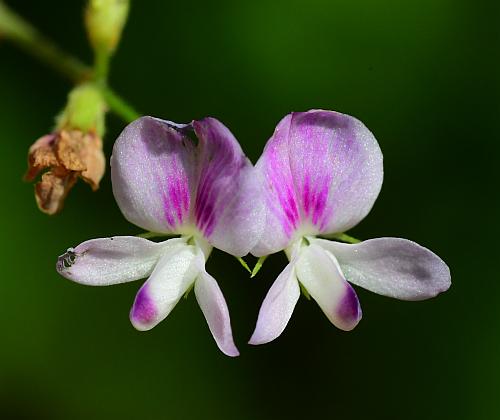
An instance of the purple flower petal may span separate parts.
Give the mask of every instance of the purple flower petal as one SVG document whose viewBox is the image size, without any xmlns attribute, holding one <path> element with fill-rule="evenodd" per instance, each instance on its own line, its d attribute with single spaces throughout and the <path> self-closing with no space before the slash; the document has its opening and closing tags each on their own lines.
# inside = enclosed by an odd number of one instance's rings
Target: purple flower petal
<svg viewBox="0 0 500 420">
<path fill-rule="evenodd" d="M 127 282 L 144 278 L 150 275 L 161 255 L 171 249 L 182 245 L 184 241 L 178 238 L 156 243 L 142 238 L 130 236 L 102 238 L 86 241 L 74 248 L 70 248 L 66 253 L 59 257 L 57 264 L 57 271 L 66 278 L 81 284 L 100 286 Z"/>
<path fill-rule="evenodd" d="M 206 118 L 192 123 L 199 141 L 199 177 L 197 187 L 194 212 L 197 227 L 212 245 L 233 255 L 240 256 L 246 255 L 255 245 L 260 237 L 263 226 L 265 213 L 262 196 L 260 179 L 255 175 L 255 169 L 246 157 L 237 141 L 229 130 L 220 122 L 213 118 Z"/>
<path fill-rule="evenodd" d="M 199 305 L 205 317 L 211 332 L 218 346 L 223 353 L 229 356 L 234 357 L 240 355 L 233 340 L 228 308 L 223 295 L 215 279 L 203 270 L 202 270 L 195 282 L 194 291 Z"/>
<path fill-rule="evenodd" d="M 115 143 L 111 160 L 111 175 L 115 198 L 124 216 L 131 222 L 145 229 L 157 232 L 178 232 L 180 226 L 189 221 L 191 203 L 196 173 L 195 148 L 190 138 L 185 135 L 182 130 L 161 120 L 150 117 L 142 117 L 128 125 L 123 131 Z"/>
<path fill-rule="evenodd" d="M 139 291 L 136 297 L 130 313 L 130 319 L 135 328 L 142 331 L 151 329 L 168 316 L 171 311 L 179 300 L 193 283 L 200 271 L 200 264 L 204 264 L 203 254 L 193 246 L 189 245 L 182 245 L 172 249 L 163 255 L 149 278 Z"/>
<path fill-rule="evenodd" d="M 356 293 L 345 279 L 340 269 L 333 256 L 330 255 L 322 248 L 314 243 L 302 249 L 298 258 L 296 265 L 297 276 L 299 280 L 311 296 L 318 304 L 330 321 L 340 329 L 348 331 L 353 329 L 361 319 L 362 313 Z"/>
<path fill-rule="evenodd" d="M 115 144 L 111 161 L 113 189 L 117 202 L 125 217 L 134 224 L 156 232 L 192 233 L 195 227 L 214 246 L 237 256 L 245 255 L 256 243 L 262 230 L 264 219 L 264 208 L 260 193 L 261 185 L 254 173 L 254 168 L 245 156 L 235 138 L 225 126 L 214 118 L 208 118 L 183 125 L 148 117 L 142 117 L 125 128 Z M 199 140 L 197 146 L 188 135 L 192 130 Z"/>
<path fill-rule="evenodd" d="M 336 258 L 344 274 L 349 282 L 379 294 L 405 300 L 421 300 L 433 297 L 449 288 L 451 284 L 451 280 L 449 268 L 439 257 L 429 250 L 409 240 L 397 238 L 376 238 L 352 245 L 320 239 L 310 239 L 316 244 L 331 252 Z"/>
<path fill-rule="evenodd" d="M 381 188 L 383 176 L 382 155 L 379 146 L 371 132 L 358 120 L 350 116 L 331 111 L 314 110 L 289 114 L 279 123 L 274 134 L 268 142 L 256 168 L 265 179 L 266 193 L 267 221 L 265 231 L 261 241 L 252 252 L 257 256 L 278 251 L 286 247 L 297 230 L 302 234 L 333 233 L 345 231 L 354 226 L 368 214 Z"/>
<path fill-rule="evenodd" d="M 289 162 L 289 148 L 290 122 L 292 118 L 291 113 L 279 122 L 272 137 L 267 143 L 263 153 L 255 167 L 256 171 L 263 181 L 263 191 L 266 210 L 266 221 L 262 237 L 251 253 L 257 256 L 266 255 L 284 249 L 288 244 L 293 234 L 300 224 L 300 214 L 295 190 L 294 181 Z"/>
<path fill-rule="evenodd" d="M 295 271 L 295 260 L 292 260 L 285 268 L 275 281 L 269 290 L 261 306 L 258 317 L 257 324 L 249 343 L 255 345 L 267 343 L 279 337 L 284 330 L 290 319 L 296 304 L 300 296 L 300 290 Z"/>
</svg>

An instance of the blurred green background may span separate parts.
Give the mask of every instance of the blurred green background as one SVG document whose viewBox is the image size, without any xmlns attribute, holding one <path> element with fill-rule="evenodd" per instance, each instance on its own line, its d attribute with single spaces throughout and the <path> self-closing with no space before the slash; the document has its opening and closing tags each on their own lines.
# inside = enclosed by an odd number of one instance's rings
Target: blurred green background
<svg viewBox="0 0 500 420">
<path fill-rule="evenodd" d="M 0 257 L 2 273 L 0 285 L 0 418 L 73 419 L 121 418 L 222 419 L 330 418 L 346 419 L 500 419 L 500 365 L 498 244 L 499 186 L 497 173 L 500 144 L 498 135 L 500 80 L 500 10 L 498 2 L 453 0 L 385 1 L 167 1 L 134 1 L 130 18 L 112 67 L 111 85 L 142 112 L 182 123 L 211 114 L 228 125 L 255 163 L 279 119 L 288 112 L 316 108 L 334 109 L 358 117 L 375 133 L 385 156 L 385 183 L 372 213 L 351 233 L 359 237 L 398 236 L 412 239 L 436 251 L 452 267 L 452 289 L 435 299 L 419 303 L 399 302 L 358 289 L 364 317 L 357 329 L 346 334 L 332 326 L 314 303 L 301 298 L 285 334 L 266 346 L 252 347 L 245 344 L 252 332 L 262 298 L 286 262 L 282 254 L 269 258 L 259 276 L 251 280 L 233 258 L 215 251 L 207 267 L 218 280 L 229 304 L 235 338 L 242 356 L 233 360 L 221 354 L 215 345 L 193 296 L 181 302 L 164 322 L 148 333 L 135 332 L 127 317 L 140 282 L 99 289 L 81 286 L 57 276 L 54 268 L 57 255 L 87 238 L 134 233 L 140 230 L 124 221 L 112 197 L 108 171 L 97 194 L 81 182 L 71 193 L 61 216 L 47 217 L 36 209 L 31 186 L 22 182 L 28 145 L 52 128 L 54 117 L 64 104 L 70 84 L 34 60 L 0 40 L 0 125 L 3 139 L 0 166 L 2 183 Z M 18 1 L 6 2 L 63 47 L 90 62 L 91 56 L 82 25 L 83 1 Z M 109 115 L 105 148 L 109 157 L 113 141 L 125 124 Z"/>
</svg>

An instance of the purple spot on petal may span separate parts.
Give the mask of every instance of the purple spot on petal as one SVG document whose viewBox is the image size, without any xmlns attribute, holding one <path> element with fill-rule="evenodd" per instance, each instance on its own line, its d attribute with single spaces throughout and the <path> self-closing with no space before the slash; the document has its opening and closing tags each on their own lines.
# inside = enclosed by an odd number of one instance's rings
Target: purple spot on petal
<svg viewBox="0 0 500 420">
<path fill-rule="evenodd" d="M 157 315 L 155 306 L 153 301 L 148 294 L 147 290 L 147 286 L 143 286 L 138 293 L 135 300 L 132 310 L 131 316 L 133 320 L 141 324 L 149 324 L 153 322 Z"/>
<path fill-rule="evenodd" d="M 354 290 L 350 285 L 346 284 L 346 290 L 345 294 L 339 304 L 337 311 L 338 316 L 348 323 L 356 322 L 360 319 L 361 315 L 361 309 L 358 298 Z"/>
</svg>

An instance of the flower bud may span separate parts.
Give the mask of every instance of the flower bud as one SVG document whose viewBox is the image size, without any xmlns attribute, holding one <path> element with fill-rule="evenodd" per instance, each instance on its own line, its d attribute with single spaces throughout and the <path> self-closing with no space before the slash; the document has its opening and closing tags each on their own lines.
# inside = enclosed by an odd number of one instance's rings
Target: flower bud
<svg viewBox="0 0 500 420">
<path fill-rule="evenodd" d="M 85 13 L 85 21 L 89 39 L 95 51 L 104 51 L 108 54 L 112 54 L 116 48 L 121 36 L 121 34 L 127 18 L 129 7 L 129 0 L 89 0 L 87 6 Z"/>
</svg>

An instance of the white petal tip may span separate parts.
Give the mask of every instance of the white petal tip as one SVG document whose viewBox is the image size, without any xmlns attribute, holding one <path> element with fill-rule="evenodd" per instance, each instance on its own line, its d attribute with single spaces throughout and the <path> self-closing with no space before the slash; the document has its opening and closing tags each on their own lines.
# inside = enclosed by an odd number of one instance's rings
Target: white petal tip
<svg viewBox="0 0 500 420">
<path fill-rule="evenodd" d="M 230 357 L 238 357 L 240 354 L 237 348 L 233 345 L 233 347 L 228 349 L 220 349 L 224 354 Z"/>
<path fill-rule="evenodd" d="M 252 336 L 248 342 L 248 344 L 253 345 L 259 345 L 264 344 L 268 341 L 263 341 L 255 338 Z"/>
<path fill-rule="evenodd" d="M 254 334 L 253 334 L 248 342 L 248 344 L 253 345 L 259 345 L 266 344 L 278 338 L 281 333 L 277 336 L 273 337 L 266 336 L 262 336 L 254 332 Z"/>
<path fill-rule="evenodd" d="M 135 320 L 131 317 L 130 320 L 133 327 L 138 331 L 143 332 L 151 330 L 154 326 L 155 325 L 148 325 L 142 324 Z"/>
<path fill-rule="evenodd" d="M 424 290 L 415 292 L 414 294 L 410 294 L 404 298 L 399 298 L 403 300 L 414 301 L 421 301 L 434 298 L 443 293 L 449 290 L 451 286 L 451 277 L 448 270 L 448 275 L 443 277 L 438 280 L 435 280 L 433 287 L 428 287 Z"/>
</svg>

